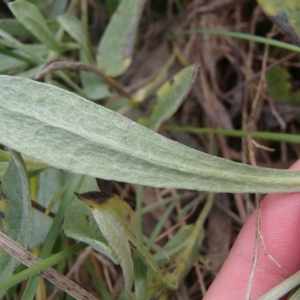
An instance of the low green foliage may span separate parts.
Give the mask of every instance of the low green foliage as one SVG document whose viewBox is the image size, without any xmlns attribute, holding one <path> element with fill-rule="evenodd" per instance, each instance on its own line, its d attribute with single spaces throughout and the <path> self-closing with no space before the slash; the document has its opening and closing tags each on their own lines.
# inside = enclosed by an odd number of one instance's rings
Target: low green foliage
<svg viewBox="0 0 300 300">
<path fill-rule="evenodd" d="M 0 142 L 6 149 L 0 151 L 0 177 L 1 181 L 0 208 L 0 229 L 25 248 L 40 246 L 40 259 L 46 260 L 22 273 L 13 275 L 17 262 L 11 255 L 0 250 L 0 281 L 5 283 L 0 295 L 4 295 L 4 290 L 22 279 L 31 277 L 21 298 L 25 300 L 33 299 L 39 286 L 41 265 L 50 266 L 83 248 L 85 243 L 121 266 L 125 280 L 125 288 L 120 297 L 142 300 L 157 297 L 167 299 L 187 275 L 195 262 L 204 237 L 203 225 L 212 206 L 214 195 L 210 193 L 204 195 L 205 204 L 194 224 L 184 224 L 162 248 L 155 244 L 163 225 L 179 203 L 179 197 L 172 197 L 142 208 L 143 187 L 137 186 L 137 207 L 136 212 L 118 195 L 99 192 L 94 177 L 154 187 L 177 188 L 213 192 L 248 193 L 289 192 L 300 191 L 300 171 L 290 171 L 256 167 L 227 160 L 192 149 L 164 137 L 156 132 L 176 113 L 192 88 L 198 66 L 185 65 L 176 50 L 153 77 L 137 85 L 136 91 L 123 87 L 119 82 L 126 82 L 126 76 L 120 81 L 112 77 L 122 76 L 132 63 L 137 33 L 146 0 L 105 1 L 105 8 L 111 17 L 103 33 L 97 32 L 97 41 L 89 35 L 89 20 L 88 1 L 32 1 L 18 0 L 7 5 L 16 18 L 0 21 Z M 266 13 L 298 44 L 300 31 L 295 10 L 300 7 L 299 1 L 264 1 L 259 2 Z M 298 104 L 298 92 L 292 93 L 287 71 L 277 68 L 267 74 L 267 83 L 271 95 Z M 176 35 L 191 34 L 212 34 L 235 37 L 299 52 L 299 47 L 271 39 L 243 33 L 204 29 L 176 32 Z M 143 211 L 150 211 L 159 206 L 166 208 L 147 240 L 143 235 L 142 220 Z M 203 132 L 245 137 L 245 131 L 169 126 L 163 128 L 172 131 Z M 113 299 L 93 267 L 93 261 L 88 259 L 85 268 L 97 284 L 97 290 L 106 299 Z M 278 141 L 299 142 L 292 134 L 253 132 L 253 137 Z M 49 208 L 50 216 L 31 215 L 31 199 Z M 50 259 L 55 247 L 62 249 L 67 237 L 83 242 Z M 152 97 L 156 100 L 150 115 L 140 117 L 139 107 Z M 136 117 L 135 122 L 119 114 L 131 111 Z M 178 11 L 184 10 L 184 5 L 176 1 Z M 37 77 L 46 83 L 33 81 Z M 50 209 L 57 199 L 56 209 Z M 32 234 L 33 219 L 35 225 L 33 239 Z M 60 237 L 62 227 L 66 236 Z M 96 5 L 104 5 L 99 0 Z"/>
<path fill-rule="evenodd" d="M 276 101 L 284 103 L 295 104 L 300 104 L 300 91 L 294 89 L 292 80 L 291 76 L 287 70 L 281 67 L 277 67 L 267 73 L 266 80 L 267 85 L 269 93 Z"/>
</svg>

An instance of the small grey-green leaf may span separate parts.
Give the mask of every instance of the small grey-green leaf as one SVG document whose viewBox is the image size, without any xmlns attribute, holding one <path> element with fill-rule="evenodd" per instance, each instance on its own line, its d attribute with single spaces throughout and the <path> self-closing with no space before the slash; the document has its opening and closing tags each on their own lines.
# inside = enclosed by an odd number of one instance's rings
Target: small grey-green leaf
<svg viewBox="0 0 300 300">
<path fill-rule="evenodd" d="M 82 83 L 83 89 L 87 96 L 89 100 L 97 100 L 105 98 L 111 94 L 107 85 L 102 78 L 97 75 L 90 72 L 82 71 L 80 71 L 80 78 Z M 80 60 L 85 63 L 91 65 L 95 64 L 95 63 L 91 57 L 90 58 L 91 54 L 84 50 L 80 50 Z"/>
<path fill-rule="evenodd" d="M 27 174 L 24 162 L 20 154 L 13 152 L 10 159 L 8 168 L 5 173 L 1 186 L 0 203 L 0 229 L 10 237 L 22 246 L 26 248 L 30 240 L 32 233 L 32 225 L 31 202 Z M 15 259 L 0 249 L 0 282 L 1 282 L 10 277 L 13 273 L 18 263 Z M 3 295 L 4 291 L 0 291 L 0 299 Z"/>
<path fill-rule="evenodd" d="M 169 71 L 175 60 L 175 56 L 173 53 L 167 61 L 158 71 L 153 78 L 153 76 L 152 75 L 150 80 L 133 94 L 132 93 L 132 98 L 133 98 L 135 102 L 141 102 L 143 101 L 157 91 L 157 89 L 163 85 L 166 80 L 167 80 Z"/>
<path fill-rule="evenodd" d="M 80 60 L 86 64 L 95 65 L 95 62 L 90 52 L 89 47 L 89 43 L 81 22 L 76 18 L 71 15 L 66 14 L 58 17 L 58 21 L 68 33 L 74 39 L 80 44 L 82 48 L 80 51 Z M 80 76 L 83 88 L 88 98 L 92 100 L 96 100 L 101 99 L 107 97 L 110 93 L 106 83 L 98 76 L 92 73 L 84 71 L 80 71 Z"/>
<path fill-rule="evenodd" d="M 51 10 L 48 16 L 49 16 L 50 19 L 54 18 L 62 14 L 67 10 L 68 6 L 68 0 L 58 0 L 56 1 L 52 1 L 54 2 L 52 6 Z"/>
<path fill-rule="evenodd" d="M 40 41 L 47 46 L 50 50 L 58 51 L 62 49 L 62 46 L 54 39 L 45 19 L 39 10 L 34 4 L 27 1 L 22 0 L 18 0 L 14 2 L 9 4 L 9 7 L 16 18 L 25 27 Z"/>
<path fill-rule="evenodd" d="M 75 199 L 69 207 L 65 216 L 63 228 L 65 233 L 67 236 L 86 243 L 90 245 L 97 251 L 105 255 L 110 259 L 116 264 L 119 264 L 119 259 L 115 256 L 114 252 L 110 249 L 97 224 L 88 206 L 81 201 Z"/>
<path fill-rule="evenodd" d="M 68 14 L 60 15 L 57 19 L 58 21 L 68 34 L 82 46 L 85 51 L 89 51 L 87 35 L 85 33 L 82 24 L 78 19 L 73 16 Z"/>
<path fill-rule="evenodd" d="M 38 189 L 36 202 L 46 208 L 48 207 L 48 205 L 57 191 L 61 188 L 61 171 L 57 169 L 48 169 L 41 173 L 38 178 Z M 45 217 L 45 214 L 37 210 L 33 210 L 33 222 L 34 224 L 33 235 L 29 245 L 31 249 L 41 245 L 44 243 L 46 235 L 48 234 L 51 225 L 53 221 L 53 219 L 49 217 Z M 57 205 L 50 211 L 56 213 L 57 209 Z"/>
<path fill-rule="evenodd" d="M 122 0 L 118 7 L 112 16 L 98 47 L 97 58 L 98 67 L 102 69 L 108 76 L 118 76 L 124 73 L 131 63 L 134 46 L 135 37 L 141 14 L 146 0 Z"/>
<path fill-rule="evenodd" d="M 170 140 L 110 110 L 89 101 L 77 95 L 54 86 L 37 82 L 28 79 L 0 75 L 0 126 L 1 130 L 0 143 L 59 168 L 95 177 L 158 187 L 181 188 L 219 192 L 256 192 L 260 193 L 275 192 L 291 192 L 300 190 L 300 171 L 282 170 L 257 167 L 237 163 L 200 152 Z"/>
<path fill-rule="evenodd" d="M 197 72 L 198 67 L 196 65 L 192 65 L 185 68 L 179 72 L 170 80 L 161 87 L 157 92 L 157 102 L 153 108 L 152 112 L 149 118 L 144 118 L 139 120 L 139 123 L 151 129 L 156 131 L 162 123 L 164 121 L 171 117 L 176 111 L 190 90 Z"/>
<path fill-rule="evenodd" d="M 116 258 L 117 258 L 122 269 L 125 281 L 125 289 L 126 299 L 132 299 L 131 290 L 134 276 L 134 272 L 133 263 L 129 241 L 132 241 L 131 236 L 133 235 L 129 226 L 127 226 L 126 221 L 117 215 L 113 209 L 115 204 L 111 204 L 111 212 L 109 209 L 103 210 L 101 208 L 97 209 L 92 209 L 91 211 L 98 226 L 106 240 L 109 247 L 113 251 Z"/>
</svg>

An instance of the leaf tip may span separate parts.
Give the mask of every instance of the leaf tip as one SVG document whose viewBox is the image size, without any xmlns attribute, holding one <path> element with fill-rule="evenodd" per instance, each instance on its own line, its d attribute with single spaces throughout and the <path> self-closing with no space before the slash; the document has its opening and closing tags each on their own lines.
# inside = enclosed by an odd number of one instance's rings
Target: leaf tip
<svg viewBox="0 0 300 300">
<path fill-rule="evenodd" d="M 81 200 L 93 209 L 98 209 L 99 207 L 100 206 L 107 202 L 108 200 L 115 196 L 114 194 L 106 192 L 92 191 L 90 192 L 88 192 L 80 194 L 75 192 L 74 193 L 77 197 L 77 198 Z"/>
</svg>

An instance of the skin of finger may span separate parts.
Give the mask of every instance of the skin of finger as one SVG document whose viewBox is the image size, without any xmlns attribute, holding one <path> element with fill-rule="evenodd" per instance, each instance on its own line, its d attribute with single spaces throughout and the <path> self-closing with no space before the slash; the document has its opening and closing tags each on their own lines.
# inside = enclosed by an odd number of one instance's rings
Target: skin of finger
<svg viewBox="0 0 300 300">
<path fill-rule="evenodd" d="M 285 279 L 293 274 L 300 269 L 300 197 L 300 193 L 292 193 L 288 194 L 270 194 L 265 197 L 261 203 L 261 225 L 262 235 L 266 246 L 267 252 L 281 265 L 280 269 L 266 254 L 261 244 L 260 246 L 259 253 L 251 295 L 251 299 L 256 299 Z M 256 227 L 255 214 L 253 213 L 246 222 L 220 271 L 204 297 L 205 300 L 225 299 L 236 300 L 245 299 L 254 252 L 255 240 L 255 229 Z M 289 169 L 300 170 L 300 159 Z"/>
</svg>

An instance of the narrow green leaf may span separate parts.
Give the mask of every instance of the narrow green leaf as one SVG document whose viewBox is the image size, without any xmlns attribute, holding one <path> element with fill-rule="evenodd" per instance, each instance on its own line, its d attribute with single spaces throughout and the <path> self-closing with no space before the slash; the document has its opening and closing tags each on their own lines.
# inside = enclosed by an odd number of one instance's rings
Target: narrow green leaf
<svg viewBox="0 0 300 300">
<path fill-rule="evenodd" d="M 170 203 L 160 218 L 153 230 L 147 242 L 146 247 L 149 249 L 151 249 L 155 240 L 159 234 L 165 223 L 168 219 L 169 219 L 170 215 L 178 202 L 179 201 L 175 201 L 171 203 Z"/>
<path fill-rule="evenodd" d="M 183 132 L 187 132 L 197 134 L 213 134 L 226 136 L 231 137 L 247 137 L 247 130 L 234 130 L 219 128 L 212 128 L 210 127 L 206 128 L 186 126 L 176 126 L 168 125 L 163 127 L 163 129 L 168 131 Z M 278 142 L 296 143 L 300 143 L 300 138 L 298 134 L 281 133 L 277 132 L 263 131 L 252 131 L 251 134 L 252 138 Z"/>
<path fill-rule="evenodd" d="M 170 140 L 112 111 L 82 98 L 74 94 L 59 88 L 27 79 L 1 75 L 0 80 L 0 126 L 1 130 L 0 143 L 33 157 L 55 167 L 95 177 L 158 187 L 181 188 L 221 192 L 256 192 L 260 193 L 277 192 L 291 192 L 300 190 L 300 171 L 280 170 L 256 167 L 237 163 L 200 152 Z"/>
<path fill-rule="evenodd" d="M 0 19 L 0 28 L 8 33 L 13 36 L 19 36 L 27 38 L 33 38 L 33 37 L 32 33 L 25 28 L 17 19 L 13 18 L 6 18 L 4 19 Z M 46 21 L 47 25 L 50 29 L 51 30 L 57 30 L 58 28 L 58 24 L 56 20 L 52 19 L 47 19 Z"/>
<path fill-rule="evenodd" d="M 229 36 L 229 37 L 241 39 L 272 46 L 300 53 L 300 47 L 289 43 L 282 42 L 278 40 L 264 37 L 256 35 L 239 32 L 223 30 L 215 29 L 187 29 L 189 30 L 184 30 L 175 36 L 179 36 L 183 35 L 200 34 L 217 35 L 222 36 Z"/>
<path fill-rule="evenodd" d="M 25 66 L 28 64 L 23 60 L 22 60 L 17 57 L 15 57 L 14 52 L 9 52 L 12 54 L 10 55 L 2 54 L 1 48 L 0 51 L 0 73 L 2 73 L 2 74 L 13 69 L 20 68 Z"/>
<path fill-rule="evenodd" d="M 139 123 L 155 131 L 156 131 L 162 123 L 173 115 L 181 104 L 184 99 L 190 90 L 195 77 L 197 72 L 197 65 L 192 65 L 185 68 L 177 74 L 160 88 L 157 93 L 157 102 L 153 109 L 151 114 L 149 118 L 144 118 L 139 120 Z"/>
<path fill-rule="evenodd" d="M 0 30 L 0 46 L 1 44 L 3 45 L 14 49 L 19 50 L 24 53 L 28 55 L 29 57 L 33 59 L 32 63 L 37 63 L 41 61 L 41 58 L 33 52 L 28 50 L 28 48 L 18 40 L 6 32 L 1 29 Z"/>
<path fill-rule="evenodd" d="M 18 0 L 9 4 L 9 7 L 16 18 L 21 23 L 40 41 L 47 46 L 50 50 L 58 51 L 62 49 L 62 47 L 54 38 L 47 24 L 45 19 L 37 7 L 33 4 L 29 2 L 22 0 Z"/>
<path fill-rule="evenodd" d="M 134 270 L 134 280 L 135 294 L 135 298 L 140 300 L 147 299 L 146 297 L 147 283 L 147 267 L 136 251 L 135 251 L 133 256 Z"/>
<path fill-rule="evenodd" d="M 26 269 L 25 270 L 18 273 L 9 278 L 8 280 L 0 282 L 0 290 L 7 288 L 9 288 L 29 278 L 34 275 L 35 275 L 52 266 L 55 265 L 65 258 L 78 252 L 86 247 L 86 244 L 82 243 L 77 243 L 69 248 L 61 251 L 62 252 L 57 253 L 46 259 L 41 261 Z"/>
<path fill-rule="evenodd" d="M 144 101 L 147 97 L 151 96 L 154 92 L 156 92 L 158 88 L 164 84 L 168 77 L 168 73 L 170 68 L 173 64 L 175 60 L 175 56 L 171 55 L 167 62 L 160 68 L 158 72 L 148 83 L 144 85 L 132 95 L 132 99 L 133 98 L 135 102 L 140 102 Z"/>
<path fill-rule="evenodd" d="M 300 24 L 299 15 L 300 5 L 300 1 L 296 0 L 287 0 L 283 1 L 279 0 L 258 0 L 258 2 L 268 17 L 274 21 L 283 31 L 291 37 L 294 43 L 300 45 Z"/>
<path fill-rule="evenodd" d="M 98 47 L 97 60 L 98 67 L 104 71 L 108 76 L 118 76 L 124 73 L 131 63 L 136 32 L 143 8 L 146 1 L 144 0 L 123 0 L 121 2 L 111 18 Z"/>
<path fill-rule="evenodd" d="M 107 288 L 105 283 L 102 278 L 100 274 L 100 277 L 94 266 L 90 261 L 91 260 L 85 260 L 85 265 L 91 276 L 94 284 L 96 288 L 97 288 L 101 295 L 103 300 L 114 300 Z"/>
<path fill-rule="evenodd" d="M 24 162 L 20 154 L 13 152 L 10 159 L 8 168 L 5 173 L 1 186 L 0 201 L 0 229 L 19 244 L 26 248 L 31 238 L 33 226 L 32 226 L 31 203 L 27 174 Z M 0 249 L 0 282 L 1 282 L 10 277 L 13 273 L 18 263 L 15 259 Z M 0 299 L 2 296 L 5 291 L 0 291 Z"/>
<path fill-rule="evenodd" d="M 188 240 L 192 233 L 193 229 L 193 225 L 187 225 L 185 226 L 180 228 L 176 234 L 164 245 L 163 250 L 163 251 L 154 254 L 155 261 L 156 260 L 157 261 L 159 265 L 163 265 L 170 261 L 170 257 L 175 255 L 185 247 Z"/>
<path fill-rule="evenodd" d="M 78 19 L 73 16 L 68 14 L 60 15 L 57 19 L 60 24 L 69 35 L 81 45 L 84 50 L 89 51 L 88 40 L 88 38 L 84 31 L 82 24 Z"/>
<path fill-rule="evenodd" d="M 204 223 L 213 205 L 214 201 L 214 193 L 209 193 L 205 204 L 193 227 L 193 228 L 186 245 L 182 251 L 177 255 L 175 262 L 176 266 L 176 269 L 172 275 L 176 278 L 177 282 L 181 282 L 182 280 L 188 273 L 193 266 L 193 264 L 198 256 L 200 247 L 204 236 L 204 228 L 203 230 Z"/>
<path fill-rule="evenodd" d="M 13 36 L 17 36 L 28 37 L 32 38 L 32 35 L 17 19 L 13 18 L 7 18 L 3 19 L 0 19 L 0 29 L 7 32 L 9 34 Z"/>
</svg>

